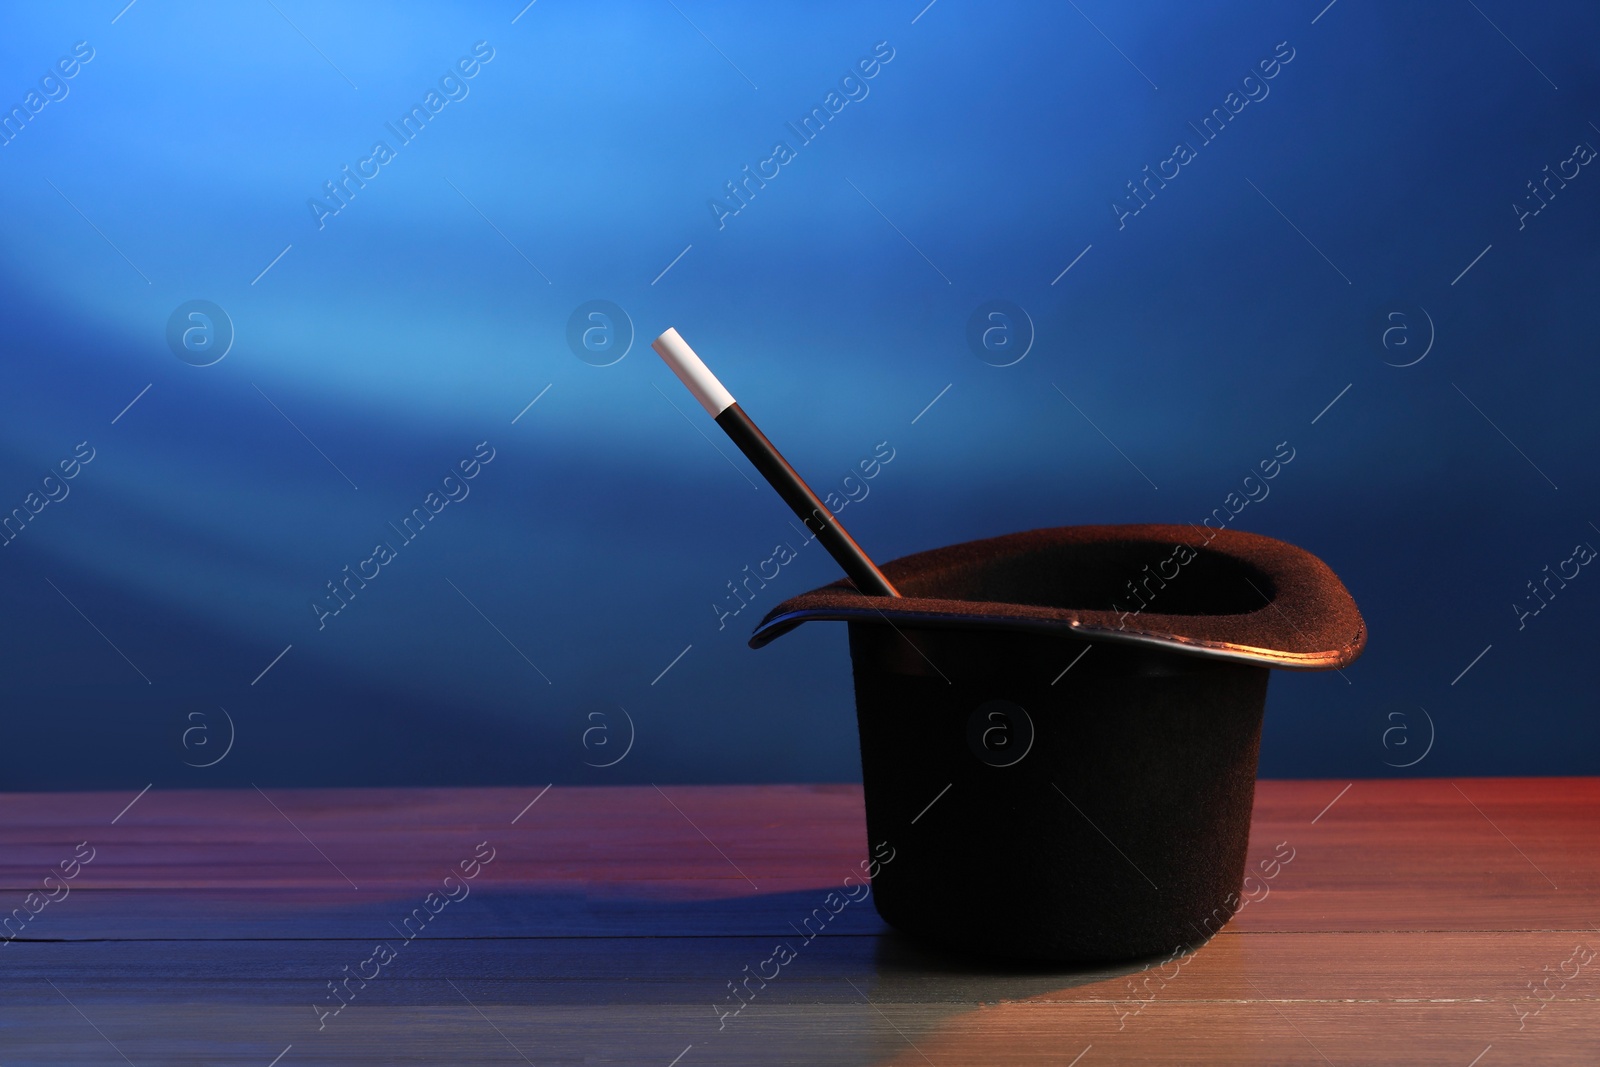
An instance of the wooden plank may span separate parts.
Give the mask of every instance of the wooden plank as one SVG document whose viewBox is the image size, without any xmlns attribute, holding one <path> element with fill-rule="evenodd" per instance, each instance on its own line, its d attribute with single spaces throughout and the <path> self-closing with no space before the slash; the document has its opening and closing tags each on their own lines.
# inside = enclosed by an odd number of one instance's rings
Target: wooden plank
<svg viewBox="0 0 1600 1067">
<path fill-rule="evenodd" d="M 1297 850 L 1295 859 L 1270 886 L 1269 898 L 1259 907 L 1247 907 L 1237 921 L 1245 929 L 1352 931 L 1382 929 L 1410 930 L 1591 929 L 1600 918 L 1600 852 L 1585 843 L 1600 840 L 1600 779 L 1543 779 L 1402 780 L 1358 781 L 1319 817 L 1346 782 L 1262 782 L 1252 828 L 1252 855 L 1269 855 L 1272 843 L 1288 840 Z"/>
<path fill-rule="evenodd" d="M 364 942 L 226 942 L 18 945 L 1 956 L 9 1064 L 52 1049 L 75 1009 L 94 1020 L 137 1063 L 132 1047 L 171 1059 L 165 1038 L 204 1023 L 214 1043 L 290 1044 L 346 1062 L 361 1048 L 376 1050 L 372 1062 L 411 1062 L 393 1046 L 396 1033 L 448 1033 L 496 1058 L 481 1009 L 537 1062 L 578 1062 L 607 1046 L 624 1062 L 662 1062 L 693 1042 L 698 1063 L 749 1063 L 765 1041 L 784 1036 L 759 1063 L 883 1062 L 981 1063 L 1062 1063 L 1091 1043 L 1098 1063 L 1312 1063 L 1404 1062 L 1465 1064 L 1488 1045 L 1501 1050 L 1500 1063 L 1574 1062 L 1600 1038 L 1600 979 L 1592 968 L 1540 1003 L 1526 983 L 1569 957 L 1573 939 L 1568 934 L 1251 934 L 1227 932 L 1180 964 L 1021 973 L 935 961 L 871 937 L 822 937 L 805 944 L 776 980 L 750 985 L 749 1004 L 736 1014 L 726 985 L 772 951 L 769 940 L 725 938 L 457 940 L 414 941 L 373 982 L 348 986 L 349 1006 L 324 1017 L 336 1004 L 325 987 L 370 950 Z M 814 1025 L 836 1032 L 830 1036 L 803 1032 Z"/>
<path fill-rule="evenodd" d="M 8 1010 L 24 1040 L 8 1040 L 17 1052 L 8 1065 L 121 1064 L 120 1052 L 133 1064 L 251 1064 L 261 1067 L 286 1052 L 278 1067 L 330 1064 L 594 1065 L 833 1067 L 1002 1067 L 1103 1067 L 1107 1065 L 1266 1067 L 1357 1067 L 1403 1064 L 1412 1067 L 1591 1067 L 1595 1063 L 1594 1018 L 1555 1017 L 1535 1035 L 1498 1035 L 1498 1042 L 1476 1032 L 1476 1004 L 1302 1007 L 1256 1003 L 1203 1005 L 1172 1014 L 1160 1035 L 1108 1034 L 1076 1007 L 986 1008 L 963 1017 L 964 1031 L 942 1031 L 939 1007 L 881 1008 L 869 1003 L 786 1006 L 753 1016 L 722 1032 L 706 1031 L 702 1012 L 683 1004 L 645 1011 L 595 1004 L 523 1009 L 479 1003 L 472 987 L 462 987 L 476 1009 L 447 987 L 454 1004 L 370 1008 L 360 1022 L 306 1035 L 293 1008 L 213 1012 L 199 1001 L 156 1009 L 130 1004 L 79 1004 L 105 1038 L 65 1003 Z"/>
</svg>

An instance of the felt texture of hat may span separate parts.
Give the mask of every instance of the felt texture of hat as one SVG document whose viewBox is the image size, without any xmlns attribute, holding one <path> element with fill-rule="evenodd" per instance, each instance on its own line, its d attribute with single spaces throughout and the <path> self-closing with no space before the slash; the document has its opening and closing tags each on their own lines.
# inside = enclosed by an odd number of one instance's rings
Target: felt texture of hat
<svg viewBox="0 0 1600 1067">
<path fill-rule="evenodd" d="M 885 861 L 872 877 L 872 898 L 881 917 L 899 931 L 957 954 L 1003 959 L 1078 963 L 1149 956 L 1203 941 L 1218 931 L 1241 905 L 1257 760 L 1270 668 L 1180 655 L 1138 645 L 1087 645 L 1070 637 L 1031 633 L 894 630 L 877 621 L 848 624 L 862 762 L 868 845 Z M 987 713 L 995 700 L 1007 702 L 1003 718 Z M 957 657 L 960 645 L 988 645 Z"/>
<path fill-rule="evenodd" d="M 1240 531 L 1176 525 L 1055 526 L 906 555 L 881 566 L 902 597 L 865 596 L 843 579 L 782 602 L 760 622 L 748 642 L 754 649 L 813 619 L 888 623 L 899 627 L 1022 630 L 1100 641 L 1158 646 L 1173 652 L 1284 669 L 1323 670 L 1348 666 L 1365 648 L 1366 628 L 1354 600 L 1331 569 L 1313 554 L 1276 539 Z"/>
</svg>

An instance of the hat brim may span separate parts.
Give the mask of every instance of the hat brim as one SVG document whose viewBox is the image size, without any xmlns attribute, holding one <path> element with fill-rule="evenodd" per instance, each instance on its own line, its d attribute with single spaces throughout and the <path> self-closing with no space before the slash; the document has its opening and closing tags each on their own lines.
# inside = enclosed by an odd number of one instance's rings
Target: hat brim
<svg viewBox="0 0 1600 1067">
<path fill-rule="evenodd" d="M 905 628 L 997 629 L 1053 633 L 1085 640 L 1157 646 L 1175 653 L 1296 670 L 1336 670 L 1354 661 L 1365 647 L 1367 629 L 1352 597 L 1329 567 L 1310 552 L 1275 539 L 1247 532 L 1172 525 L 1056 526 L 910 554 L 880 568 L 903 595 L 897 598 L 862 595 L 844 579 L 782 602 L 763 619 L 748 641 L 756 649 L 807 621 L 824 620 L 876 623 Z"/>
</svg>

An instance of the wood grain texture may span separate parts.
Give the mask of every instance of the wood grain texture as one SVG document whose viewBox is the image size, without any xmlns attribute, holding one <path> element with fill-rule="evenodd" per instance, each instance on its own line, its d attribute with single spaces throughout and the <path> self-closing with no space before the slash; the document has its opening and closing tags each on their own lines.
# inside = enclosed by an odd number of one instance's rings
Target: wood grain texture
<svg viewBox="0 0 1600 1067">
<path fill-rule="evenodd" d="M 95 849 L 65 896 L 31 914 L 15 939 L 0 940 L 0 1063 L 257 1063 L 497 1063 L 790 1064 L 1080 1064 L 1474 1064 L 1600 1064 L 1600 778 L 1260 782 L 1252 831 L 1253 901 L 1214 939 L 1189 955 L 1095 968 L 1017 970 L 939 957 L 885 929 L 868 902 L 849 905 L 812 940 L 795 928 L 867 855 L 859 786 L 812 786 L 411 790 L 164 792 L 109 794 L 0 794 L 0 917 L 13 912 L 82 841 Z M 463 898 L 443 906 L 411 940 L 398 927 L 485 841 L 494 853 Z M 783 942 L 795 952 L 777 978 L 730 992 Z M 370 981 L 328 986 L 361 970 L 381 941 L 395 954 Z"/>
</svg>

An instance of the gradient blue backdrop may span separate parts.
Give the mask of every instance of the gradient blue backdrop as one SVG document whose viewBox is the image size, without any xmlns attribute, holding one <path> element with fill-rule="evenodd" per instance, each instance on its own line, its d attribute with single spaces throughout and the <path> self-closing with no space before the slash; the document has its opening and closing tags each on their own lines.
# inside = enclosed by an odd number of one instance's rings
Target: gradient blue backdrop
<svg viewBox="0 0 1600 1067">
<path fill-rule="evenodd" d="M 712 603 L 791 532 L 786 513 L 647 348 L 665 326 L 682 329 L 804 475 L 828 487 L 885 439 L 896 455 L 842 518 L 877 558 L 1046 524 L 1200 521 L 1282 440 L 1297 456 L 1236 525 L 1312 549 L 1348 583 L 1371 626 L 1367 654 L 1344 674 L 1274 675 L 1262 755 L 1263 775 L 1594 773 L 1600 766 L 1593 644 L 1600 578 L 1584 571 L 1520 630 L 1513 603 L 1596 529 L 1596 246 L 1600 177 L 1587 166 L 1518 229 L 1527 183 L 1600 136 L 1591 5 L 1234 3 L 1217 13 L 1174 4 L 714 4 L 462 4 L 427 11 L 282 0 L 213 5 L 112 1 L 9 13 L 0 46 L 0 106 L 13 108 L 82 40 L 94 56 L 1 147 L 0 508 L 13 509 L 83 440 L 96 456 L 0 553 L 5 692 L 0 787 L 20 789 L 260 784 L 848 780 L 859 774 L 843 628 L 814 624 L 758 653 L 743 642 L 761 612 L 837 573 L 815 544 L 720 631 Z M 496 456 L 429 528 L 320 631 L 310 604 L 484 440 Z M 321 229 L 307 202 L 378 139 L 481 40 L 494 58 Z M 1295 58 L 1148 206 L 1119 225 L 1111 205 L 1283 41 Z M 994 298 L 1026 308 L 1037 337 L 1020 364 L 988 366 L 967 345 L 968 316 Z M 168 348 L 168 316 L 192 298 L 223 307 L 237 336 L 222 362 L 196 368 Z M 638 336 L 620 363 L 593 367 L 567 345 L 568 316 L 594 298 L 623 307 Z M 787 130 L 881 41 L 894 56 L 810 145 Z M 709 201 L 782 138 L 798 155 L 720 230 Z"/>
</svg>

